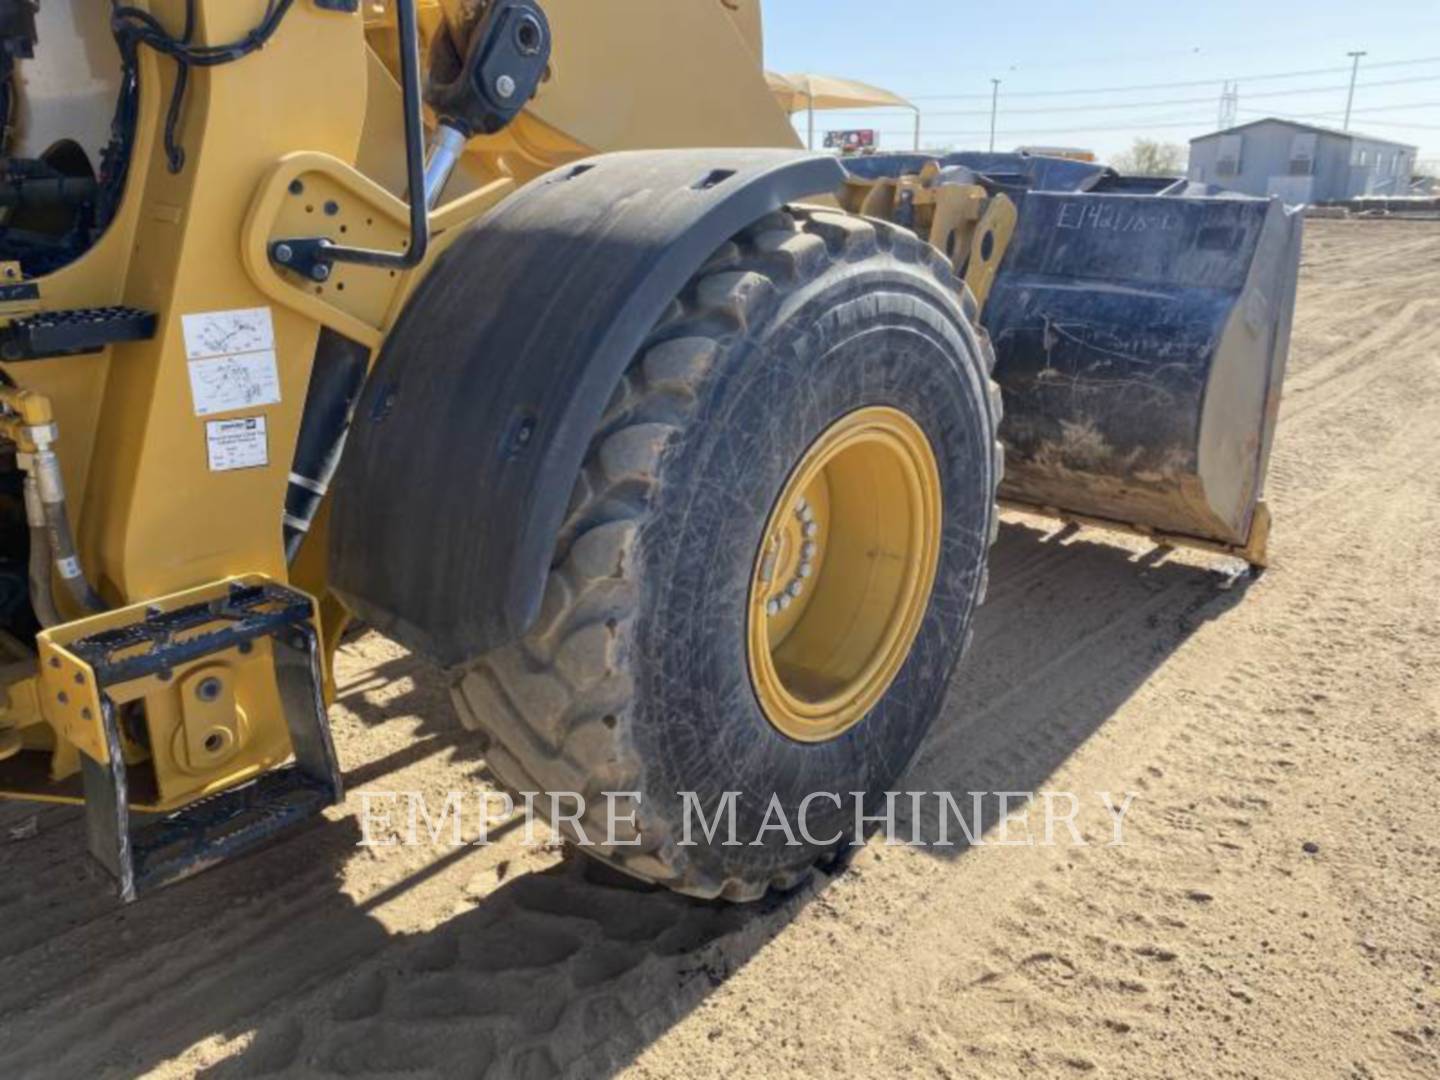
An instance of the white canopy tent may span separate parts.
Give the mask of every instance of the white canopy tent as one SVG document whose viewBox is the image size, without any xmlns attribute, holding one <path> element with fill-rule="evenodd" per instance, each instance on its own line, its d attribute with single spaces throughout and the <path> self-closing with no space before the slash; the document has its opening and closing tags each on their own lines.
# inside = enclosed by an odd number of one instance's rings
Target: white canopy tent
<svg viewBox="0 0 1440 1080">
<path fill-rule="evenodd" d="M 810 74 L 782 75 L 767 71 L 767 80 L 777 101 L 789 116 L 805 110 L 808 115 L 807 147 L 814 148 L 815 121 L 814 115 L 817 110 L 842 110 L 884 107 L 896 107 L 911 110 L 914 114 L 914 150 L 920 147 L 920 110 L 913 103 L 887 90 L 857 81 L 833 76 Z"/>
</svg>

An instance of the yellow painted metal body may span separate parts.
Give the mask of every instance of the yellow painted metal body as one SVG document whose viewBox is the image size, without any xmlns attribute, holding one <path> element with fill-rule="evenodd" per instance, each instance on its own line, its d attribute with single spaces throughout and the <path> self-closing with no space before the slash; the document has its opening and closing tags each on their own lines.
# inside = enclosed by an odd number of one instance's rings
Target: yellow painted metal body
<svg viewBox="0 0 1440 1080">
<path fill-rule="evenodd" d="M 991 195 L 979 184 L 937 184 L 939 165 L 931 161 L 918 173 L 894 178 L 868 179 L 851 175 L 840 193 L 841 204 L 848 212 L 895 221 L 902 207 L 909 216 L 907 224 L 950 260 L 956 273 L 962 276 L 978 304 L 983 309 L 1019 218 L 1014 202 L 1004 194 Z"/>
<path fill-rule="evenodd" d="M 248 574 L 291 583 L 317 597 L 327 640 L 335 641 L 345 613 L 327 594 L 323 510 L 293 566 L 286 566 L 280 519 L 320 328 L 325 325 L 376 350 L 416 284 L 460 232 L 522 183 L 556 166 L 599 151 L 693 145 L 796 146 L 799 142 L 764 80 L 759 0 L 630 0 L 621 8 L 588 0 L 545 0 L 556 43 L 550 69 L 531 107 L 501 134 L 475 139 L 430 221 L 435 239 L 425 264 L 406 273 L 344 265 L 323 285 L 274 268 L 265 255 L 268 242 L 286 235 L 328 236 L 339 242 L 398 249 L 407 237 L 402 116 L 391 2 L 366 0 L 351 14 L 297 0 L 267 46 L 234 63 L 193 68 L 176 135 L 187 157 L 179 174 L 168 170 L 160 135 L 175 76 L 173 61 L 139 48 L 139 116 L 123 201 L 106 234 L 77 261 L 36 280 L 39 299 L 0 301 L 0 324 L 37 312 L 125 305 L 159 313 L 155 339 L 123 344 L 92 355 L 0 365 L 17 384 L 53 406 L 61 465 L 82 567 L 118 619 L 134 607 Z M 153 761 L 154 789 L 134 800 L 147 809 L 172 807 L 255 774 L 283 759 L 288 744 L 267 656 L 210 658 L 166 689 L 133 687 L 148 703 L 149 737 L 127 742 L 127 754 Z M 267 446 L 263 465 L 215 473 L 207 457 L 206 422 L 193 401 L 184 327 L 185 315 L 268 308 L 274 331 L 279 400 L 223 415 L 264 418 Z M 78 799 L 78 753 L 102 754 L 72 692 L 44 667 L 12 674 L 0 719 L 0 794 L 68 800 Z M 244 37 L 265 13 L 266 0 L 196 0 L 195 43 L 216 44 Z M 46 0 L 101 49 L 108 43 L 109 0 Z M 206 665 L 219 665 L 231 690 L 201 711 L 181 705 L 182 687 Z M 465 25 L 475 0 L 419 0 L 423 36 Z M 42 657 L 64 657 L 63 644 L 100 623 L 90 619 L 54 628 L 41 638 Z M 184 24 L 186 0 L 133 0 L 175 33 Z M 61 616 L 79 617 L 61 592 Z"/>
<path fill-rule="evenodd" d="M 926 435 L 909 416 L 890 407 L 871 407 L 841 417 L 820 436 L 796 466 L 771 513 L 753 573 L 747 615 L 747 651 L 752 683 L 766 717 L 782 734 L 801 742 L 822 742 L 839 736 L 859 722 L 879 701 L 899 673 L 920 628 L 934 581 L 940 551 L 943 510 L 938 464 Z"/>
</svg>

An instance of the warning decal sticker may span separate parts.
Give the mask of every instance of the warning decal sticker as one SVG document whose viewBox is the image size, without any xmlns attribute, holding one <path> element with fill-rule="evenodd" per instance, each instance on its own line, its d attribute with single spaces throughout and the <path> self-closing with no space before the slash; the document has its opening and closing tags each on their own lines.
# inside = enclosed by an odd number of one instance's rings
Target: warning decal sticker
<svg viewBox="0 0 1440 1080">
<path fill-rule="evenodd" d="M 182 322 L 195 415 L 204 416 L 279 403 L 281 399 L 273 323 L 270 308 L 262 308 L 184 315 Z"/>
</svg>

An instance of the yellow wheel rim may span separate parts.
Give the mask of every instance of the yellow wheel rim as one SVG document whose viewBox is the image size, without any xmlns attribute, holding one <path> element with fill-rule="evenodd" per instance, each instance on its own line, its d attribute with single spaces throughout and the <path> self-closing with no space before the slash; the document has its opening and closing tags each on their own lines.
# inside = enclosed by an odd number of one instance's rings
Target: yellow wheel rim
<svg viewBox="0 0 1440 1080">
<path fill-rule="evenodd" d="M 871 407 L 851 413 L 830 426 L 805 453 L 771 511 L 752 575 L 747 616 L 747 651 L 753 688 L 766 717 L 783 734 L 798 741 L 821 742 L 837 737 L 862 720 L 890 687 L 914 644 L 933 587 L 941 539 L 942 501 L 938 466 L 927 437 L 908 415 L 889 407 Z"/>
</svg>

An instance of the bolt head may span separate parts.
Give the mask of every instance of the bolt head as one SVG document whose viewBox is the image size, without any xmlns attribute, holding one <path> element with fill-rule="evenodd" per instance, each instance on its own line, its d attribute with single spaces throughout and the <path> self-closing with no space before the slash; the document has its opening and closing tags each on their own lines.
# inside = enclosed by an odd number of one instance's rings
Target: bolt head
<svg viewBox="0 0 1440 1080">
<path fill-rule="evenodd" d="M 318 263 L 311 269 L 311 276 L 315 281 L 322 282 L 328 280 L 331 275 L 331 268 L 328 264 L 322 263 Z"/>
<path fill-rule="evenodd" d="M 517 89 L 517 85 L 513 77 L 507 74 L 503 74 L 497 78 L 495 86 L 496 92 L 502 99 L 508 99 L 514 96 Z"/>
<path fill-rule="evenodd" d="M 282 244 L 275 245 L 274 252 L 274 257 L 276 261 L 282 264 L 287 264 L 291 262 L 293 258 L 293 249 L 287 244 Z"/>
</svg>

